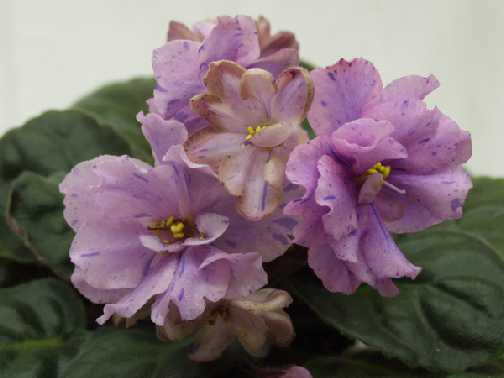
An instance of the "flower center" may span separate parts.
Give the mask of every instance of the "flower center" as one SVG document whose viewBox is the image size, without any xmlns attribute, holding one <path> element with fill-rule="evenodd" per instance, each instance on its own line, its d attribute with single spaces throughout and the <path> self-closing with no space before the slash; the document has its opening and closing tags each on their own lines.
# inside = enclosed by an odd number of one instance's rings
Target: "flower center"
<svg viewBox="0 0 504 378">
<path fill-rule="evenodd" d="M 172 215 L 167 218 L 159 221 L 155 221 L 148 225 L 148 230 L 154 232 L 158 236 L 162 243 L 166 244 L 170 244 L 175 241 L 184 239 L 191 236 L 194 232 L 194 227 L 187 221 L 182 220 L 174 218 Z"/>
<path fill-rule="evenodd" d="M 268 124 L 260 124 L 254 127 L 252 126 L 248 126 L 247 128 L 247 132 L 248 134 L 245 139 L 247 141 L 251 140 L 252 138 L 258 134 L 268 126 L 270 125 Z"/>
<path fill-rule="evenodd" d="M 389 166 L 384 166 L 381 162 L 377 162 L 375 165 L 368 169 L 366 171 L 362 176 L 365 178 L 376 173 L 380 173 L 385 181 L 390 175 L 391 171 L 391 167 Z"/>
</svg>

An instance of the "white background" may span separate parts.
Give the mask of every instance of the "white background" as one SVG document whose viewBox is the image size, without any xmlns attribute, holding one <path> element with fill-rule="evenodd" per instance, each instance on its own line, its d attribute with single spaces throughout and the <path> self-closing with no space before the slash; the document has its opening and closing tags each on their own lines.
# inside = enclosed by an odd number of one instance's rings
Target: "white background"
<svg viewBox="0 0 504 378">
<path fill-rule="evenodd" d="M 341 58 L 366 57 L 375 63 L 385 82 L 410 73 L 425 74 L 434 73 L 441 82 L 441 87 L 428 99 L 431 105 L 437 105 L 473 135 L 473 157 L 468 167 L 475 173 L 504 176 L 504 0 L 307 0 L 301 1 L 253 0 L 0 0 L 0 133 L 49 108 L 62 108 L 70 104 L 79 96 L 108 81 L 150 74 L 151 50 L 163 44 L 168 20 L 176 19 L 190 24 L 200 19 L 223 14 L 265 15 L 271 20 L 274 29 L 294 30 L 301 44 L 301 55 L 319 65 L 329 65 Z"/>
</svg>

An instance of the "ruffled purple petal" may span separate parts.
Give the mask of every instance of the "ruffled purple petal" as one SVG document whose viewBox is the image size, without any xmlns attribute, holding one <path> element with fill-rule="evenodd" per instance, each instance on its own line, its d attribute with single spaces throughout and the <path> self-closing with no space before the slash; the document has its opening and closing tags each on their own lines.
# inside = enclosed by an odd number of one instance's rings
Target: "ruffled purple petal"
<svg viewBox="0 0 504 378">
<path fill-rule="evenodd" d="M 423 100 L 426 96 L 439 87 L 439 82 L 435 76 L 433 75 L 426 77 L 415 75 L 410 75 L 393 81 L 384 88 L 380 98 L 381 101 L 387 101 L 394 100 L 392 101 L 415 100 Z"/>
<path fill-rule="evenodd" d="M 256 221 L 259 220 L 275 211 L 280 204 L 283 193 L 283 169 L 285 162 L 279 161 L 273 152 L 256 150 L 250 166 L 243 190 L 243 194 L 238 201 L 237 208 L 247 219 Z"/>
<path fill-rule="evenodd" d="M 71 281 L 74 286 L 81 294 L 94 303 L 101 304 L 117 302 L 131 291 L 131 289 L 99 289 L 95 288 L 89 284 L 86 280 L 86 273 L 78 267 L 76 267 L 71 277 Z"/>
<path fill-rule="evenodd" d="M 259 68 L 267 71 L 271 73 L 274 77 L 278 77 L 285 69 L 299 65 L 299 53 L 297 49 L 293 48 L 284 48 L 277 51 L 271 53 L 262 57 L 247 65 L 247 68 Z"/>
<path fill-rule="evenodd" d="M 155 50 L 153 54 L 153 69 L 157 85 L 155 89 L 153 98 L 147 101 L 149 105 L 149 111 L 160 115 L 164 119 L 169 119 L 173 117 L 179 121 L 184 122 L 190 133 L 194 132 L 197 127 L 202 125 L 196 120 L 188 121 L 191 116 L 191 112 L 189 108 L 189 100 L 195 95 L 202 92 L 205 89 L 199 75 L 198 51 L 200 47 L 200 43 L 186 40 L 176 40 L 168 42 L 161 48 Z"/>
<path fill-rule="evenodd" d="M 412 173 L 427 174 L 441 170 L 456 167 L 468 161 L 472 154 L 472 142 L 470 134 L 466 131 L 460 129 L 456 123 L 448 117 L 438 112 L 439 116 L 435 125 L 435 134 L 425 138 L 419 139 L 408 147 L 408 158 L 394 163 L 394 167 L 402 169 Z"/>
<path fill-rule="evenodd" d="M 137 115 L 137 119 L 142 125 L 142 130 L 143 134 L 150 144 L 157 165 L 160 163 L 170 147 L 174 145 L 178 145 L 182 144 L 187 140 L 188 134 L 186 129 L 182 123 L 175 120 L 166 121 L 160 116 L 158 114 L 152 113 L 145 115 L 141 112 Z"/>
<path fill-rule="evenodd" d="M 236 255 L 223 252 L 213 247 L 203 246 L 188 248 L 181 256 L 173 279 L 164 293 L 158 297 L 152 308 L 152 322 L 162 326 L 169 310 L 169 304 L 174 303 L 177 307 L 183 320 L 193 320 L 203 313 L 206 304 L 205 300 L 215 302 L 229 295 L 233 296 L 238 293 L 256 290 L 266 283 L 267 277 L 261 266 L 260 259 L 256 254 L 244 254 Z"/>
<path fill-rule="evenodd" d="M 393 232 L 413 232 L 421 230 L 449 219 L 459 219 L 462 215 L 462 208 L 468 193 L 472 186 L 471 178 L 461 166 L 436 173 L 427 175 L 405 174 L 392 174 L 389 181 L 396 186 L 406 191 L 405 195 L 394 193 L 385 193 L 378 198 L 377 205 L 385 220 L 387 228 Z"/>
<path fill-rule="evenodd" d="M 397 141 L 391 136 L 394 131 L 394 126 L 387 121 L 377 121 L 370 119 L 359 119 L 359 120 L 347 123 L 335 131 L 331 134 L 332 145 L 338 156 L 351 164 L 352 170 L 356 175 L 360 175 L 377 163 L 392 159 L 402 159 L 408 156 L 406 149 Z"/>
<path fill-rule="evenodd" d="M 138 311 L 154 296 L 162 293 L 167 289 L 174 277 L 177 267 L 178 256 L 168 255 L 166 256 L 157 256 L 146 270 L 145 275 L 141 283 L 133 290 L 122 298 L 117 303 L 106 304 L 104 308 L 104 314 L 96 320 L 102 325 L 115 314 L 125 318 L 131 317 Z"/>
<path fill-rule="evenodd" d="M 136 287 L 143 277 L 144 268 L 152 256 L 152 252 L 144 248 L 140 243 L 137 236 L 144 229 L 141 225 L 133 223 L 109 223 L 105 222 L 101 224 L 86 224 L 79 228 L 70 249 L 70 259 L 78 268 L 88 284 L 97 289 L 120 289 Z"/>
<path fill-rule="evenodd" d="M 314 92 L 313 83 L 308 72 L 302 68 L 296 67 L 285 70 L 281 73 L 277 80 L 278 91 L 272 100 L 272 106 L 271 110 L 273 119 L 278 122 L 294 124 L 297 127 L 303 120 L 312 102 Z"/>
<path fill-rule="evenodd" d="M 251 17 L 245 16 L 232 17 L 224 16 L 218 18 L 218 22 L 203 43 L 199 51 L 200 72 L 202 76 L 206 73 L 210 63 L 216 61 L 224 59 L 236 62 L 245 66 L 257 59 L 260 55 L 260 49 L 257 37 L 257 31 L 255 22 Z"/>
<path fill-rule="evenodd" d="M 336 293 L 353 294 L 360 284 L 360 282 L 348 268 L 345 262 L 337 258 L 331 246 L 327 244 L 322 244 L 310 248 L 308 255 L 308 263 L 309 265 L 322 282 L 325 288 L 330 291 Z"/>
<path fill-rule="evenodd" d="M 305 190 L 305 198 L 312 194 L 316 187 L 319 176 L 317 165 L 320 158 L 325 154 L 332 154 L 329 137 L 318 137 L 304 144 L 301 144 L 294 149 L 290 155 L 286 170 L 286 176 L 293 184 L 302 186 Z"/>
<path fill-rule="evenodd" d="M 64 202 L 65 207 L 64 216 L 70 226 L 77 231 L 81 224 L 92 222 L 106 223 L 149 217 L 154 218 L 162 216 L 175 210 L 172 194 L 166 192 L 164 177 L 158 169 L 153 169 L 148 165 L 138 160 L 127 157 L 101 156 L 92 160 L 80 163 L 72 169 L 60 185 L 60 191 L 65 195 Z"/>
<path fill-rule="evenodd" d="M 413 279 L 420 273 L 420 269 L 408 261 L 399 249 L 381 220 L 375 207 L 371 205 L 362 205 L 358 207 L 359 220 L 362 236 L 360 242 L 361 255 L 372 273 L 378 280 L 392 278 L 396 278 L 407 277 Z"/>
<path fill-rule="evenodd" d="M 356 193 L 356 186 L 352 178 L 348 176 L 346 169 L 327 155 L 323 155 L 318 162 L 318 169 L 320 176 L 315 194 L 315 199 L 318 204 L 329 208 L 329 212 L 323 215 L 322 218 L 326 234 L 331 235 L 335 240 L 339 240 L 357 231 Z"/>
<path fill-rule="evenodd" d="M 345 123 L 362 117 L 368 103 L 369 103 L 380 95 L 382 88 L 381 78 L 372 64 L 364 59 L 355 59 L 349 62 L 342 59 L 335 65 L 322 69 L 316 69 L 310 72 L 316 89 L 314 99 L 308 117 L 311 126 L 315 131 L 317 135 L 329 134 Z"/>
</svg>

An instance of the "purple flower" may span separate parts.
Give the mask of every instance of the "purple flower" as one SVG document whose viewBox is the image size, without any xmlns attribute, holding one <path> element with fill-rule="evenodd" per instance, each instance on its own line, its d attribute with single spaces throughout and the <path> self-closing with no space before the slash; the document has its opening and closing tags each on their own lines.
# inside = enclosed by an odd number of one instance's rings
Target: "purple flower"
<svg viewBox="0 0 504 378">
<path fill-rule="evenodd" d="M 382 295 L 391 296 L 399 293 L 391 279 L 402 277 L 416 278 L 421 269 L 408 262 L 389 234 L 418 231 L 446 220 L 459 218 L 462 214 L 462 206 L 471 187 L 471 179 L 461 166 L 471 155 L 471 136 L 437 109 L 428 110 L 422 99 L 439 85 L 434 77 L 409 76 L 395 81 L 383 89 L 380 77 L 371 63 L 357 58 L 350 63 L 343 60 L 333 66 L 312 72 L 316 93 L 309 115 L 310 123 L 319 136 L 308 144 L 297 147 L 290 157 L 287 168 L 287 178 L 305 188 L 304 197 L 288 204 L 285 213 L 300 216 L 301 221 L 294 230 L 296 241 L 310 248 L 308 263 L 331 292 L 353 293 L 363 281 L 377 288 Z"/>
<path fill-rule="evenodd" d="M 260 252 L 265 260 L 271 260 L 281 254 L 287 247 L 277 237 L 286 238 L 291 231 L 277 221 L 286 217 L 278 213 L 267 220 L 249 225 L 235 212 L 234 202 L 207 166 L 191 163 L 187 158 L 181 145 L 187 137 L 187 131 L 179 121 L 166 121 L 154 114 L 146 116 L 138 115 L 143 122 L 143 131 L 152 146 L 156 163 L 154 167 L 126 156 L 103 156 L 78 164 L 66 177 L 60 186 L 60 191 L 64 194 L 65 218 L 76 233 L 70 252 L 71 261 L 76 265 L 72 281 L 82 294 L 95 303 L 105 303 L 104 315 L 98 319 L 101 324 L 114 315 L 130 319 L 147 304 L 151 304 L 151 317 L 154 323 L 162 326 L 171 306 L 175 306 L 183 319 L 194 319 L 204 312 L 206 301 L 213 302 L 247 296 L 266 284 L 268 278 L 262 267 Z"/>
<path fill-rule="evenodd" d="M 237 339 L 248 353 L 257 357 L 265 357 L 271 344 L 282 347 L 287 347 L 294 338 L 295 334 L 292 322 L 284 309 L 292 303 L 292 298 L 287 292 L 277 289 L 265 288 L 245 297 L 233 300 L 223 300 L 207 307 L 206 312 L 196 319 L 189 321 L 182 320 L 176 311 L 171 312 L 164 325 L 158 328 L 158 336 L 163 340 L 179 340 L 191 335 L 195 335 L 195 345 L 190 356 L 193 360 L 201 362 L 217 359 L 227 347 Z"/>
<path fill-rule="evenodd" d="M 206 73 L 211 62 L 224 59 L 234 61 L 247 68 L 261 68 L 267 70 L 276 76 L 287 67 L 297 65 L 299 61 L 297 48 L 285 48 L 280 44 L 277 50 L 266 55 L 261 55 L 261 49 L 259 41 L 256 23 L 251 17 L 243 16 L 232 17 L 225 16 L 217 18 L 215 27 L 211 21 L 199 23 L 194 31 L 191 30 L 179 23 L 172 23 L 170 27 L 169 41 L 162 47 L 153 52 L 153 68 L 157 85 L 154 91 L 154 97 L 148 101 L 150 112 L 155 113 L 167 120 L 172 118 L 184 122 L 190 133 L 207 126 L 207 122 L 191 111 L 189 107 L 189 100 L 194 96 L 205 91 L 202 79 Z"/>
<path fill-rule="evenodd" d="M 238 198 L 238 210 L 248 219 L 259 220 L 275 211 L 283 201 L 285 168 L 290 151 L 301 142 L 308 138 L 300 126 L 310 105 L 313 95 L 312 82 L 307 71 L 299 67 L 286 69 L 275 81 L 270 73 L 261 69 L 246 69 L 231 61 L 212 62 L 204 81 L 208 92 L 194 97 L 191 101 L 192 108 L 210 123 L 212 127 L 197 132 L 186 142 L 185 147 L 190 160 L 212 166 L 230 193 Z"/>
<path fill-rule="evenodd" d="M 284 49 L 290 49 L 299 50 L 299 45 L 293 32 L 283 31 L 271 35 L 271 26 L 269 20 L 263 16 L 259 16 L 256 21 L 256 25 L 259 45 L 261 51 L 260 56 L 265 57 L 275 54 L 287 56 L 293 53 L 290 51 L 281 51 Z M 216 18 L 212 19 L 208 19 L 195 23 L 191 28 L 180 22 L 174 21 L 170 21 L 167 36 L 167 41 L 182 40 L 188 40 L 202 42 L 208 37 L 215 26 L 218 25 L 219 19 Z"/>
</svg>

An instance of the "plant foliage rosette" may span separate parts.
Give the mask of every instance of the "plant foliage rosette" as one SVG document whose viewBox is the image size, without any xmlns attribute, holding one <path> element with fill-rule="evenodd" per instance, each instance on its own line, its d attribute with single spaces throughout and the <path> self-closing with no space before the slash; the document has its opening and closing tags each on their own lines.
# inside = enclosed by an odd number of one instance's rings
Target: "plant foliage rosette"
<svg viewBox="0 0 504 378">
<path fill-rule="evenodd" d="M 376 68 L 367 59 L 340 60 L 327 68 L 315 68 L 299 59 L 299 46 L 292 32 L 271 33 L 267 19 L 225 16 L 195 24 L 192 29 L 178 22 L 170 22 L 167 42 L 153 53 L 154 79 L 137 79 L 108 85 L 79 100 L 69 110 L 48 112 L 5 134 L 0 141 L 0 188 L 3 217 L 0 226 L 0 377 L 372 377 L 481 377 L 504 375 L 504 254 L 503 219 L 504 181 L 497 179 L 471 177 L 462 166 L 471 157 L 471 136 L 438 108 L 429 108 L 423 99 L 440 85 L 435 76 L 406 76 L 384 85 Z"/>
</svg>

